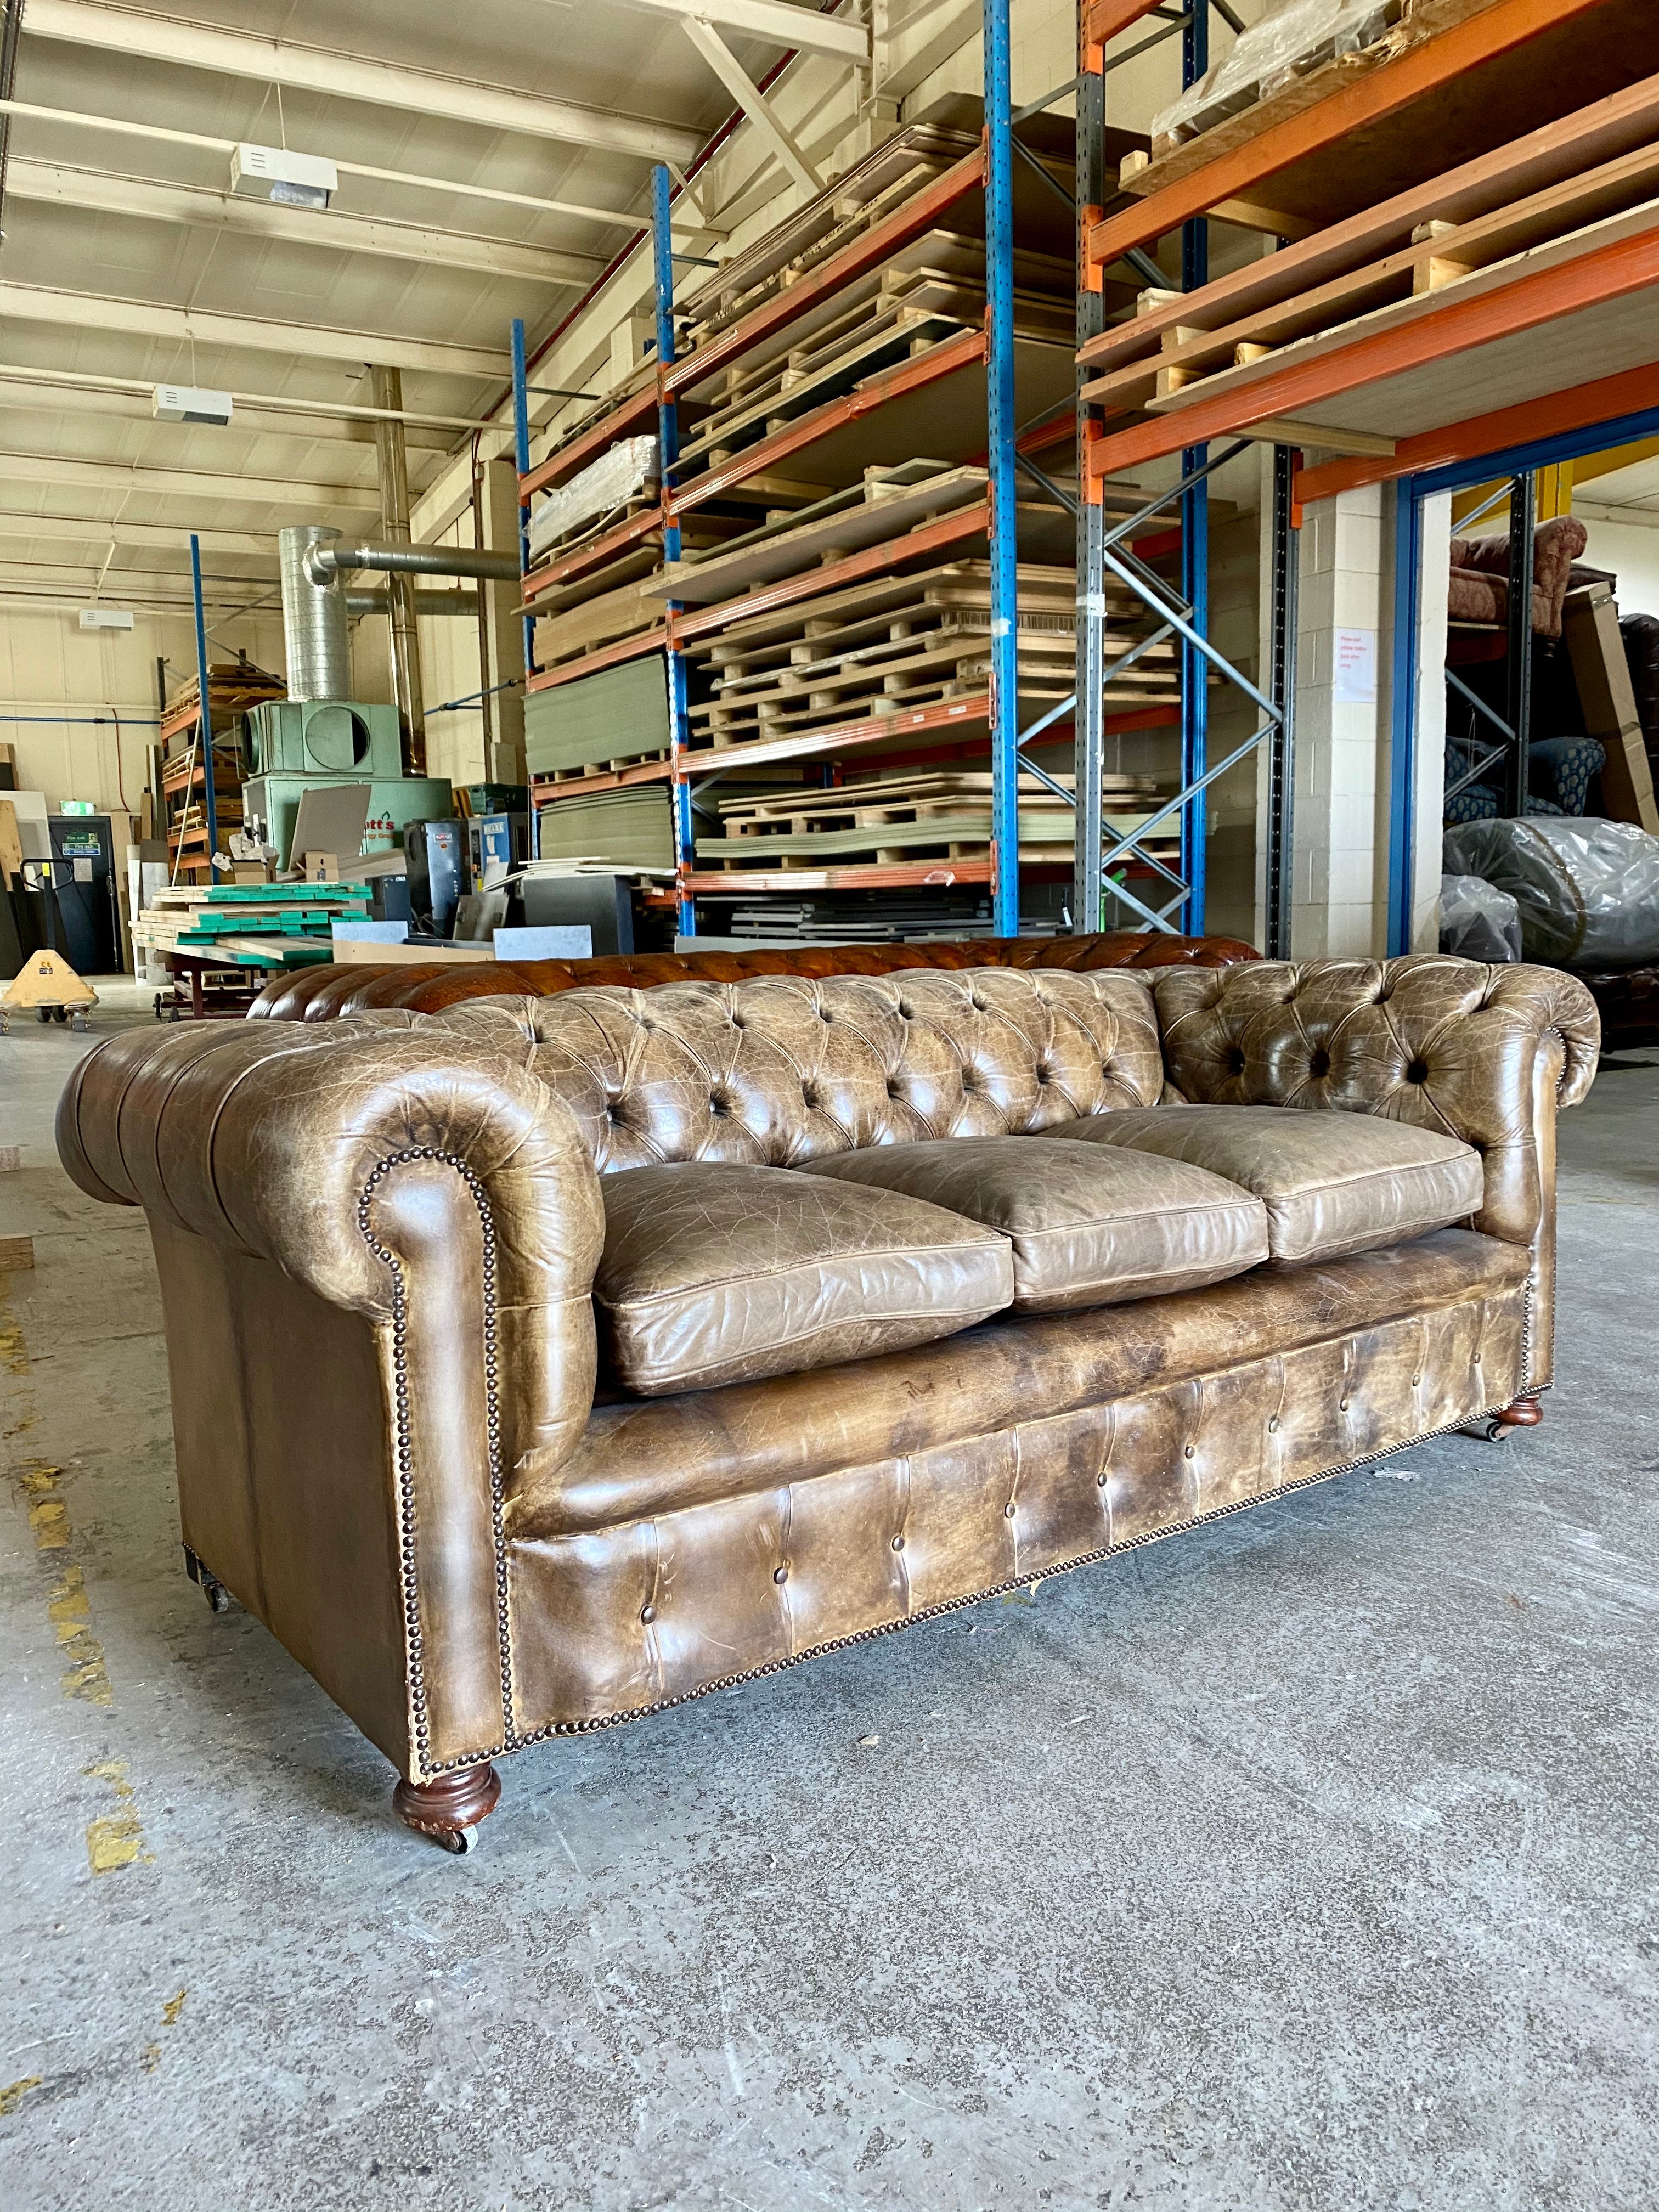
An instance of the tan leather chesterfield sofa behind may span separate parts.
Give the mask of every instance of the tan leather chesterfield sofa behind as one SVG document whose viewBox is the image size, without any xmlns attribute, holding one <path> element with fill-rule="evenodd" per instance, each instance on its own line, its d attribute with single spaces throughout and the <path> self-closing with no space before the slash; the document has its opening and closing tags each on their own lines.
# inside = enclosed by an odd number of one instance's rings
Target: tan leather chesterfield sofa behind
<svg viewBox="0 0 1659 2212">
<path fill-rule="evenodd" d="M 184 1538 L 198 1577 L 251 1608 L 394 1763 L 404 1819 L 461 1849 L 500 1792 L 491 1760 L 545 1738 L 610 1725 L 1233 1511 L 1474 1420 L 1529 1424 L 1553 1371 L 1555 1114 L 1589 1088 L 1597 1018 L 1583 987 L 1558 972 L 1421 957 L 1383 964 L 957 968 L 599 986 L 314 1020 L 258 1020 L 112 1038 L 82 1060 L 59 1107 L 61 1157 L 86 1192 L 147 1210 L 164 1291 Z"/>
</svg>

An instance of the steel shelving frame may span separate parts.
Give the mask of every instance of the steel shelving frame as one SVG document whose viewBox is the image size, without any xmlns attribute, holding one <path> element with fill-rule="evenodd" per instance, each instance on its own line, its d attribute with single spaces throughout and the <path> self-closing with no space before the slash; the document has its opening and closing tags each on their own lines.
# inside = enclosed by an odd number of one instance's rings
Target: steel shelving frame
<svg viewBox="0 0 1659 2212">
<path fill-rule="evenodd" d="M 1274 447 L 1268 560 L 1267 691 L 1257 688 L 1209 641 L 1209 483 L 1218 471 L 1251 447 L 1243 439 L 1214 454 L 1206 441 L 1181 449 L 1181 588 L 1172 592 L 1125 544 L 1137 521 L 1176 494 L 1164 493 L 1139 515 L 1108 529 L 1103 501 L 1103 423 L 1079 396 L 1077 415 L 1079 489 L 1076 782 L 1079 802 L 1074 884 L 1075 927 L 1106 927 L 1105 902 L 1113 900 L 1147 928 L 1198 935 L 1205 932 L 1209 788 L 1264 744 L 1269 748 L 1267 817 L 1259 840 L 1265 848 L 1264 953 L 1279 958 L 1289 955 L 1297 558 L 1292 451 Z M 1133 836 L 1106 842 L 1097 817 L 1105 732 L 1104 684 L 1118 669 L 1104 667 L 1105 578 L 1109 570 L 1159 622 L 1155 638 L 1179 638 L 1182 675 L 1179 788 Z M 1103 329 L 1102 265 L 1091 253 L 1106 197 L 1102 153 L 1107 75 L 1178 30 L 1182 40 L 1182 86 L 1190 86 L 1208 70 L 1210 9 L 1237 29 L 1237 21 L 1223 0 L 1191 0 L 1180 10 L 1147 0 L 1080 0 L 1078 92 L 1079 350 Z M 1210 672 L 1242 690 L 1261 718 L 1249 738 L 1212 765 L 1208 754 Z M 1208 281 L 1208 228 L 1201 194 L 1180 227 L 1182 291 L 1196 290 Z M 1180 821 L 1180 854 L 1176 868 L 1145 851 L 1141 841 L 1173 815 Z M 1126 52 L 1109 58 L 1104 46 L 1119 32 L 1151 15 L 1163 27 Z M 1124 256 L 1155 287 L 1169 279 L 1139 244 Z M 1158 881 L 1145 900 L 1122 879 L 1126 863 L 1138 863 Z"/>
<path fill-rule="evenodd" d="M 1080 78 L 1018 112 L 1012 111 L 1008 0 L 983 0 L 985 129 L 981 145 L 789 290 L 759 305 L 690 356 L 677 357 L 669 172 L 653 172 L 652 227 L 657 343 L 654 377 L 532 469 L 522 328 L 514 327 L 514 388 L 521 511 L 521 563 L 526 595 L 578 576 L 659 526 L 672 560 L 681 516 L 812 442 L 830 427 L 975 363 L 987 368 L 987 498 L 830 565 L 781 579 L 725 605 L 690 607 L 668 602 L 661 624 L 554 669 L 537 669 L 526 615 L 526 690 L 545 690 L 651 652 L 665 653 L 669 680 L 670 759 L 560 781 L 559 798 L 666 781 L 673 791 L 678 916 L 682 933 L 696 933 L 697 898 L 792 890 L 901 888 L 940 882 L 988 884 L 998 934 L 1018 932 L 1018 776 L 1030 772 L 1061 792 L 1021 750 L 1072 711 L 1071 701 L 1018 728 L 1015 487 L 1021 469 L 1068 507 L 1079 506 L 1039 468 L 1034 455 L 1072 435 L 1069 409 L 1021 427 L 1015 411 L 1012 170 L 1023 153 L 1013 125 L 1083 85 Z M 991 671 L 985 693 L 792 738 L 748 741 L 712 753 L 686 745 L 685 648 L 733 618 L 768 612 L 984 535 L 989 540 Z M 987 321 L 760 441 L 726 463 L 682 481 L 678 473 L 677 403 L 681 393 L 931 226 L 948 207 L 981 186 L 985 195 Z M 994 785 L 988 858 L 715 874 L 696 866 L 691 788 L 748 766 L 852 756 L 863 747 L 909 736 L 923 745 L 986 732 Z M 619 436 L 643 429 L 654 417 L 661 446 L 661 500 L 573 554 L 532 568 L 527 556 L 529 503 L 536 492 L 571 477 Z M 1081 811 L 1099 836 L 1099 731 L 1105 726 L 1103 701 L 1097 701 L 1096 775 Z M 1115 535 L 1121 539 L 1170 504 L 1162 497 Z M 1157 708 L 1119 717 L 1114 727 L 1167 718 Z M 1120 865 L 1168 872 L 1137 851 Z"/>
</svg>

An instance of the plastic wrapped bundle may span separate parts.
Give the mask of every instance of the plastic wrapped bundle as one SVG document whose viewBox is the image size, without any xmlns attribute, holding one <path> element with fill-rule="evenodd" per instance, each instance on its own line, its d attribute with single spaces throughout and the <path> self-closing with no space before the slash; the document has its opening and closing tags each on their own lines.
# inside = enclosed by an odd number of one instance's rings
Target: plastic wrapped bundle
<svg viewBox="0 0 1659 2212">
<path fill-rule="evenodd" d="M 607 517 L 632 500 L 653 495 L 657 471 L 657 440 L 650 435 L 618 441 L 564 486 L 541 499 L 533 509 L 528 546 L 532 558 L 539 558 L 555 544 L 597 519 Z"/>
<path fill-rule="evenodd" d="M 1443 864 L 1448 873 L 1476 875 L 1512 896 L 1518 908 L 1526 958 L 1581 968 L 1634 966 L 1659 959 L 1659 840 L 1635 825 L 1592 817 L 1466 823 L 1445 833 Z"/>
<path fill-rule="evenodd" d="M 1273 94 L 1282 84 L 1336 57 L 1373 44 L 1402 14 L 1402 0 L 1290 0 L 1244 32 L 1227 55 L 1152 122 L 1154 153 L 1169 142 L 1191 138 Z"/>
<path fill-rule="evenodd" d="M 1441 880 L 1440 950 L 1446 954 L 1485 963 L 1513 963 L 1522 959 L 1522 935 L 1519 908 L 1515 896 L 1474 875 L 1445 874 Z"/>
</svg>

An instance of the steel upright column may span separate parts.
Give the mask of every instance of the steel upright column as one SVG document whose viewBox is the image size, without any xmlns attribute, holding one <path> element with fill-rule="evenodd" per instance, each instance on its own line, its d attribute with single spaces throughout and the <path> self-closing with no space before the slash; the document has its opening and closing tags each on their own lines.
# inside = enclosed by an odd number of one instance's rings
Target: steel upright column
<svg viewBox="0 0 1659 2212">
<path fill-rule="evenodd" d="M 674 283 L 670 200 L 672 180 L 667 167 L 659 164 L 652 170 L 652 207 L 660 495 L 664 514 L 663 556 L 666 564 L 681 559 L 681 533 L 671 506 L 678 458 L 677 405 L 667 392 L 665 372 L 675 362 Z M 675 854 L 681 882 L 696 860 L 690 793 L 684 775 L 687 720 L 687 690 L 684 657 L 678 644 L 677 623 L 683 604 L 671 599 L 665 606 L 668 640 L 665 655 Z M 696 902 L 682 894 L 678 905 L 678 927 L 681 934 L 696 935 Z"/>
<path fill-rule="evenodd" d="M 514 319 L 511 326 L 512 365 L 515 465 L 520 481 L 530 469 L 528 404 L 525 325 L 522 319 Z M 529 568 L 527 507 L 521 494 L 520 502 L 520 557 L 521 582 Z M 526 613 L 523 618 L 524 657 L 526 678 L 536 672 L 533 646 L 534 618 Z"/>
<path fill-rule="evenodd" d="M 1077 473 L 1079 497 L 1076 527 L 1077 611 L 1074 715 L 1075 832 L 1072 929 L 1079 934 L 1103 928 L 1102 786 L 1103 763 L 1104 504 L 1089 498 L 1085 460 L 1087 410 L 1077 410 Z M 1103 200 L 1104 70 L 1090 70 L 1086 24 L 1089 0 L 1079 0 L 1079 73 L 1076 97 L 1076 186 L 1079 270 L 1087 270 L 1086 234 Z M 1085 278 L 1077 286 L 1076 338 L 1079 350 L 1104 329 L 1103 289 Z"/>
<path fill-rule="evenodd" d="M 1182 753 L 1181 786 L 1194 792 L 1181 814 L 1181 872 L 1189 889 L 1183 923 L 1188 934 L 1201 935 L 1205 928 L 1208 792 L 1200 787 L 1207 768 L 1208 673 L 1205 659 L 1186 641 L 1182 648 Z M 1208 635 L 1209 495 L 1207 477 L 1183 494 L 1182 506 L 1182 588 L 1194 629 L 1204 637 Z M 1190 0 L 1182 35 L 1182 84 L 1190 88 L 1209 69 L 1209 0 Z M 1194 292 L 1209 281 L 1208 222 L 1200 218 L 1183 226 L 1182 289 Z M 1201 444 L 1182 453 L 1182 473 L 1184 479 L 1206 467 L 1209 447 Z"/>
<path fill-rule="evenodd" d="M 212 860 L 217 849 L 217 829 L 215 768 L 210 706 L 210 676 L 198 536 L 193 533 L 190 539 L 193 609 L 198 680 L 198 745 L 204 769 L 204 816 L 210 884 L 212 879 Z M 187 814 L 191 797 L 186 786 L 184 805 Z M 185 835 L 181 816 L 180 851 Z"/>
<path fill-rule="evenodd" d="M 1291 957 L 1294 767 L 1294 703 L 1297 649 L 1297 550 L 1293 524 L 1295 452 L 1287 447 L 1273 448 L 1269 588 L 1269 696 L 1279 719 L 1268 735 L 1267 810 L 1265 845 L 1263 952 L 1270 959 Z"/>
<path fill-rule="evenodd" d="M 1537 481 L 1532 471 L 1523 471 L 1514 478 L 1511 489 L 1510 532 L 1510 577 L 1507 669 L 1508 683 L 1508 722 L 1513 742 L 1505 763 L 1504 811 L 1508 817 L 1519 817 L 1524 814 L 1529 781 L 1529 750 L 1533 654 L 1532 635 L 1532 582 L 1534 573 Z"/>
<path fill-rule="evenodd" d="M 1000 936 L 1017 936 L 1020 922 L 1018 811 L 1018 555 L 1015 487 L 1016 428 L 1013 331 L 1012 148 L 1009 0 L 983 0 L 984 116 L 987 145 L 985 204 L 988 337 L 988 395 L 990 523 L 990 705 L 993 786 L 992 858 L 994 931 Z"/>
</svg>

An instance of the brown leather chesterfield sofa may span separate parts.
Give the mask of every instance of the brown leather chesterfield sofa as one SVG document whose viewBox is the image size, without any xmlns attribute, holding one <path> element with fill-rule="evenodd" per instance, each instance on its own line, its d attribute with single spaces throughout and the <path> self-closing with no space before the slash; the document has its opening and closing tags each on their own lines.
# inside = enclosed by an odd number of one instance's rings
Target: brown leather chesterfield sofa
<svg viewBox="0 0 1659 2212">
<path fill-rule="evenodd" d="M 1243 1508 L 1480 1419 L 1497 1431 L 1534 1421 L 1553 1362 L 1555 1113 L 1589 1088 L 1597 1018 L 1583 986 L 1558 971 L 1421 957 L 1385 963 L 1036 967 L 913 963 L 883 974 L 768 975 L 468 999 L 434 1013 L 386 1006 L 325 1022 L 254 1020 L 111 1038 L 81 1061 L 59 1106 L 59 1152 L 84 1191 L 147 1210 L 164 1291 L 184 1538 L 197 1578 L 250 1607 L 389 1758 L 403 1817 L 459 1850 L 500 1795 L 493 1759 L 543 1739 L 609 1726 Z"/>
</svg>

